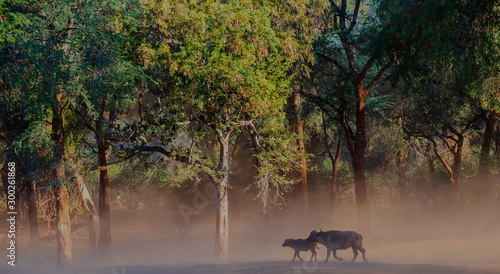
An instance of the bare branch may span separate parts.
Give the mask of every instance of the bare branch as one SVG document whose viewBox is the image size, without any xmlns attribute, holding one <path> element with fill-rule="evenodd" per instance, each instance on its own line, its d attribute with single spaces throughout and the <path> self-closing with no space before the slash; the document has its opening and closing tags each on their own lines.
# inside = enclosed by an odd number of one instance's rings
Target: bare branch
<svg viewBox="0 0 500 274">
<path fill-rule="evenodd" d="M 346 74 L 347 72 L 346 68 L 345 68 L 336 60 L 322 53 L 318 52 L 315 53 L 321 58 L 325 60 L 334 64 L 342 73 Z"/>
<path fill-rule="evenodd" d="M 375 60 L 375 59 L 372 55 L 366 63 L 362 70 L 358 76 L 358 81 L 360 81 L 365 78 L 368 72 L 372 66 Z"/>
<path fill-rule="evenodd" d="M 340 15 L 340 23 L 342 30 L 345 30 L 346 28 L 346 23 L 345 25 L 346 17 L 347 2 L 346 0 L 342 0 L 341 3 L 341 7 L 339 17 Z"/>
<path fill-rule="evenodd" d="M 132 149 L 124 150 L 132 153 L 133 154 L 127 158 L 130 158 L 139 153 L 146 152 L 155 152 L 160 153 L 166 156 L 179 162 L 185 163 L 192 166 L 196 167 L 206 175 L 215 183 L 218 181 L 216 177 L 212 176 L 209 172 L 205 171 L 208 169 L 212 169 L 211 167 L 205 164 L 201 163 L 197 161 L 192 161 L 192 159 L 188 156 L 175 155 L 171 152 L 167 150 L 160 146 L 140 146 Z"/>
<path fill-rule="evenodd" d="M 375 84 L 379 81 L 385 72 L 392 66 L 394 60 L 390 59 L 384 65 L 370 82 L 366 88 L 367 90 L 371 90 Z"/>
<path fill-rule="evenodd" d="M 349 28 L 347 31 L 349 34 L 353 30 L 357 22 L 357 18 L 359 11 L 361 0 L 356 0 L 355 6 L 352 19 L 351 20 Z"/>
<path fill-rule="evenodd" d="M 341 40 L 344 50 L 351 72 L 358 74 L 358 70 L 357 69 L 353 51 L 350 44 L 349 43 L 344 35 L 340 34 L 339 36 Z"/>
<path fill-rule="evenodd" d="M 434 149 L 434 153 L 438 158 L 441 162 L 450 176 L 452 176 L 454 172 L 450 165 L 447 163 L 443 156 L 439 153 L 436 142 L 431 138 L 427 139 L 433 144 Z"/>
</svg>

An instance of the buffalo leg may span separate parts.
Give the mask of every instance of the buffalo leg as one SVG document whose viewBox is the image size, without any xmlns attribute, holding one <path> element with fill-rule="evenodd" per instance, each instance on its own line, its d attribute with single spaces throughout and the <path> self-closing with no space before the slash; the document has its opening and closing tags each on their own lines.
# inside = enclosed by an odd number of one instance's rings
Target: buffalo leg
<svg viewBox="0 0 500 274">
<path fill-rule="evenodd" d="M 338 260 L 339 261 L 343 261 L 343 259 L 338 257 L 337 256 L 336 250 L 337 251 L 336 249 L 333 249 L 333 254 L 334 258 Z"/>
<path fill-rule="evenodd" d="M 316 262 L 317 260 L 317 253 L 315 249 L 313 249 L 311 250 L 312 254 L 310 258 L 310 261 L 312 261 L 312 258 L 315 257 Z"/>
<path fill-rule="evenodd" d="M 359 250 L 359 252 L 360 250 L 363 256 L 363 259 L 366 263 L 367 261 L 365 257 L 365 252 L 366 252 L 364 248 L 360 247 L 362 248 L 358 248 Z"/>
<path fill-rule="evenodd" d="M 358 255 L 358 252 L 356 247 L 352 247 L 352 248 L 354 255 L 353 260 L 352 258 L 351 262 L 354 262 Z"/>
<path fill-rule="evenodd" d="M 297 256 L 302 262 L 303 260 L 300 256 L 300 251 L 296 251 Z"/>
<path fill-rule="evenodd" d="M 327 248 L 327 254 L 325 262 L 327 262 L 330 256 L 331 250 L 330 248 Z"/>
</svg>

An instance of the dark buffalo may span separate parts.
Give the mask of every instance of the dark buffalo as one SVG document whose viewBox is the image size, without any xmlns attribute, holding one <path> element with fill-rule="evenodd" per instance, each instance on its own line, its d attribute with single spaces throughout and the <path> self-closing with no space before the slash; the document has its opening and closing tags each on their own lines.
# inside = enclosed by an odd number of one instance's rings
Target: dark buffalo
<svg viewBox="0 0 500 274">
<path fill-rule="evenodd" d="M 365 250 L 362 246 L 363 237 L 359 234 L 353 231 L 322 231 L 318 232 L 315 230 L 311 231 L 310 235 L 306 240 L 317 242 L 324 245 L 327 249 L 327 256 L 325 262 L 328 261 L 331 252 L 333 251 L 333 255 L 337 260 L 342 261 L 343 259 L 337 257 L 336 250 L 344 250 L 350 248 L 353 250 L 354 256 L 351 262 L 355 260 L 358 255 L 358 249 L 363 255 L 363 259 L 366 263 Z"/>
<path fill-rule="evenodd" d="M 304 260 L 299 256 L 300 251 L 306 251 L 310 250 L 312 253 L 310 260 L 310 262 L 314 256 L 316 261 L 317 259 L 317 255 L 316 248 L 318 248 L 316 242 L 312 240 L 295 239 L 291 238 L 293 239 L 286 239 L 282 245 L 284 247 L 288 246 L 289 247 L 293 248 L 295 251 L 292 261 L 293 262 L 297 256 L 302 262 Z"/>
</svg>

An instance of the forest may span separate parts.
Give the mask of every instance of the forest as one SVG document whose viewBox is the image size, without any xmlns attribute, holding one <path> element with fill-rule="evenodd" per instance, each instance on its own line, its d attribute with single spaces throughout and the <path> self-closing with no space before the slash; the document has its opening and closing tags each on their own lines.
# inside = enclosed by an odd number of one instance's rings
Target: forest
<svg viewBox="0 0 500 274">
<path fill-rule="evenodd" d="M 395 240 L 413 250 L 411 239 L 452 241 L 446 237 L 483 235 L 485 253 L 493 249 L 492 239 L 500 240 L 500 190 L 500 2 L 485 0 L 113 0 L 103 2 L 84 0 L 0 0 L 0 161 L 3 193 L 0 197 L 2 256 L 15 265 L 74 267 L 97 265 L 104 267 L 100 273 L 120 273 L 121 266 L 128 266 L 127 273 L 160 273 L 137 269 L 138 265 L 217 263 L 265 261 L 255 253 L 280 262 L 275 270 L 272 265 L 247 265 L 243 267 L 261 267 L 261 273 L 311 273 L 302 266 L 281 264 L 291 258 L 291 251 L 280 247 L 285 238 L 307 237 L 312 230 L 352 230 L 364 235 L 368 261 L 374 257 L 376 265 L 355 266 L 360 273 L 370 273 L 370 266 L 382 273 L 401 273 L 426 269 L 393 269 L 392 263 L 403 264 L 385 243 Z M 240 269 L 163 269 L 168 273 L 239 273 Z M 446 263 L 402 257 L 409 264 L 466 265 L 455 257 Z M 342 265 L 328 264 L 340 273 L 359 273 Z M 487 256 L 473 264 L 492 265 L 494 260 Z M 437 268 L 435 273 L 455 273 L 457 269 Z M 0 272 L 13 271 L 6 262 Z M 315 273 L 328 270 L 316 266 Z M 465 249 L 458 244 L 450 250 Z"/>
</svg>

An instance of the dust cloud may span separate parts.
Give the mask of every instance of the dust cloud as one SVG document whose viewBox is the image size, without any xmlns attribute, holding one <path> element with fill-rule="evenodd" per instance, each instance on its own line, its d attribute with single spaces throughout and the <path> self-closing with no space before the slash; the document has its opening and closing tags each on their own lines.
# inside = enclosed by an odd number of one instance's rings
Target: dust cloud
<svg viewBox="0 0 500 274">
<path fill-rule="evenodd" d="M 171 204 L 152 210 L 112 210 L 112 233 L 113 247 L 110 255 L 89 254 L 86 229 L 82 228 L 74 233 L 74 267 L 70 269 L 60 269 L 56 267 L 56 250 L 55 241 L 43 242 L 39 253 L 31 251 L 27 243 L 29 236 L 27 224 L 20 229 L 17 266 L 0 265 L 0 273 L 99 273 L 124 274 L 141 273 L 145 274 L 162 273 L 385 273 L 500 273 L 500 210 L 492 205 L 475 206 L 468 204 L 453 206 L 428 206 L 372 208 L 372 235 L 363 235 L 368 263 L 363 263 L 360 257 L 353 264 L 334 261 L 325 262 L 326 250 L 321 244 L 318 253 L 318 262 L 290 262 L 293 256 L 293 249 L 281 246 L 285 238 L 307 238 L 311 230 L 357 230 L 357 215 L 355 210 L 341 207 L 334 221 L 328 210 L 311 205 L 309 214 L 300 213 L 300 209 L 288 205 L 267 215 L 260 213 L 254 202 L 247 206 L 241 203 L 229 213 L 229 260 L 224 262 L 214 261 L 215 207 L 211 202 L 197 214 L 192 214 L 186 220 L 179 210 L 180 201 L 176 199 Z M 352 250 L 338 251 L 339 256 L 347 260 L 352 259 Z M 310 252 L 301 252 L 301 257 L 308 261 Z M 2 248 L 3 259 L 7 252 Z M 6 229 L 2 226 L 2 236 Z M 41 226 L 42 235 L 46 232 Z"/>
</svg>

